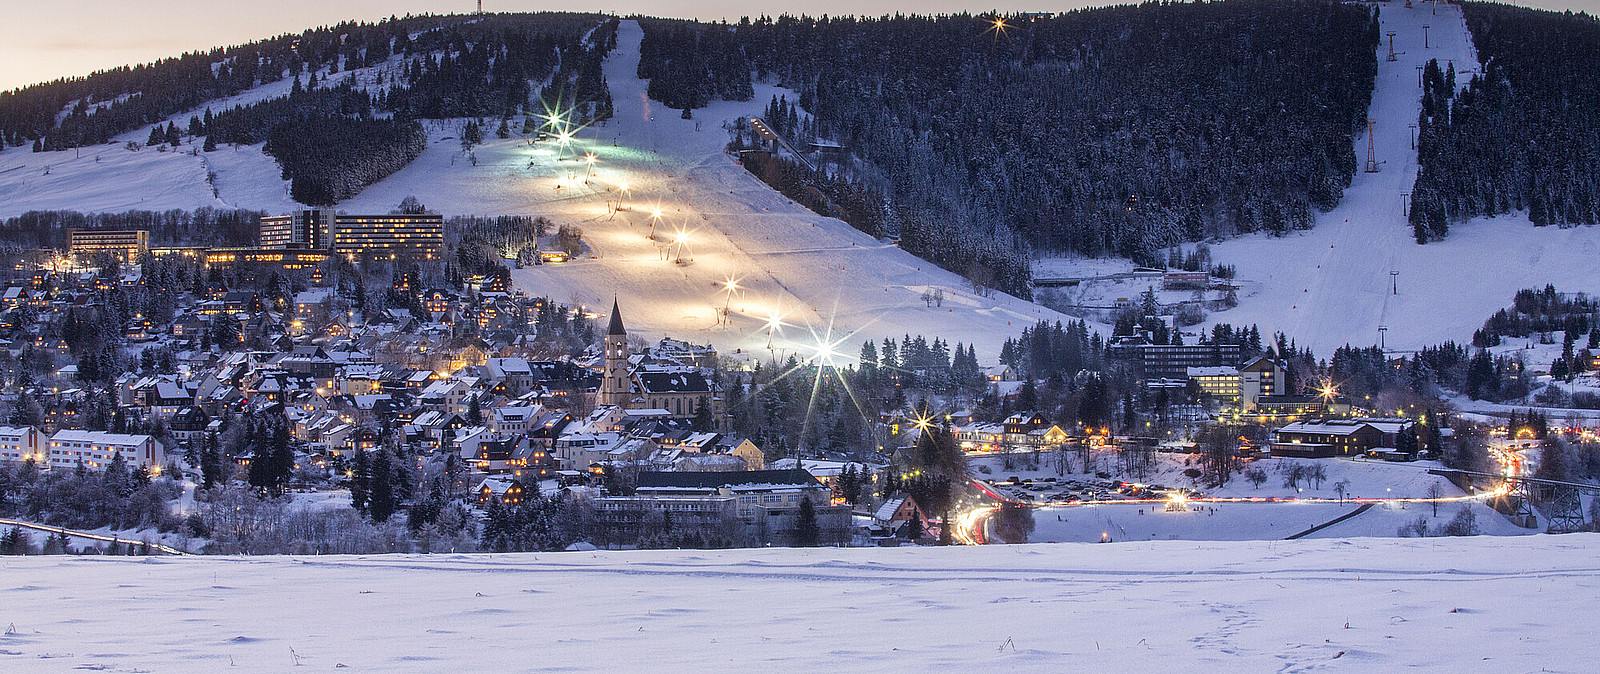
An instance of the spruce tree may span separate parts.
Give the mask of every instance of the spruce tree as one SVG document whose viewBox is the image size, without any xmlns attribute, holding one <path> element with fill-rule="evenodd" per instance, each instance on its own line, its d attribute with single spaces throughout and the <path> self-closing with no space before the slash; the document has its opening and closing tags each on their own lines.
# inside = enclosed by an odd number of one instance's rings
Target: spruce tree
<svg viewBox="0 0 1600 674">
<path fill-rule="evenodd" d="M 820 542 L 820 528 L 815 509 L 810 497 L 806 496 L 801 502 L 797 511 L 793 546 L 798 547 L 816 547 Z"/>
<path fill-rule="evenodd" d="M 357 448 L 353 457 L 350 478 L 350 489 L 353 508 L 364 515 L 368 512 L 372 471 L 371 458 L 365 450 Z"/>
<path fill-rule="evenodd" d="M 373 523 L 383 523 L 396 511 L 396 504 L 394 479 L 394 463 L 387 449 L 378 448 L 372 462 L 370 492 L 368 496 L 368 510 Z"/>
</svg>

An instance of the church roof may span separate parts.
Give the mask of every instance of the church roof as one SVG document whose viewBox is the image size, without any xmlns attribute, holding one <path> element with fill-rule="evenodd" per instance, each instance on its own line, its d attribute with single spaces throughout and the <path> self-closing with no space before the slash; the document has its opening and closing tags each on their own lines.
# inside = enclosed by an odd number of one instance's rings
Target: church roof
<svg viewBox="0 0 1600 674">
<path fill-rule="evenodd" d="M 616 299 L 614 298 L 607 335 L 627 335 L 625 331 Z"/>
</svg>

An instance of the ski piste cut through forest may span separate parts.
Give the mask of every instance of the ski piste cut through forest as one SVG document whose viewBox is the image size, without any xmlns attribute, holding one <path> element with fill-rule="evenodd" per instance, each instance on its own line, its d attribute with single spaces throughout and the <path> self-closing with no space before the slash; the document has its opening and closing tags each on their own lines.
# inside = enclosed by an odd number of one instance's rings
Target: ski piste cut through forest
<svg viewBox="0 0 1600 674">
<path fill-rule="evenodd" d="M 767 105 L 770 126 L 790 140 L 838 142 L 852 154 L 817 176 L 804 177 L 850 223 L 875 236 L 896 235 L 905 249 L 985 285 L 1029 297 L 1030 254 L 1114 256 L 1159 266 L 1171 245 L 1258 231 L 1283 233 L 1312 227 L 1315 213 L 1337 204 L 1358 166 L 1351 140 L 1364 128 L 1379 46 L 1378 7 L 1315 0 L 1229 0 L 1100 8 L 1049 15 L 977 15 L 748 19 L 732 24 L 646 19 L 639 74 L 650 79 L 649 96 L 687 113 L 714 99 L 749 100 L 753 81 L 773 81 L 796 93 Z M 154 122 L 148 145 L 204 137 L 204 145 L 266 143 L 300 204 L 334 205 L 412 162 L 426 139 L 417 120 L 472 118 L 526 123 L 548 108 L 573 110 L 576 123 L 606 119 L 612 103 L 599 65 L 615 44 L 616 18 L 590 14 L 500 14 L 410 17 L 329 27 L 0 93 L 0 143 L 46 151 L 100 144 Z M 1526 208 L 1534 224 L 1591 224 L 1599 219 L 1600 138 L 1587 132 L 1600 90 L 1600 28 L 1593 17 L 1466 2 L 1463 9 L 1485 63 L 1464 91 L 1454 91 L 1443 68 L 1428 71 L 1419 136 L 1421 169 L 1410 213 L 1418 241 L 1439 240 L 1452 222 Z M 206 103 L 286 78 L 295 80 L 289 95 L 213 111 Z M 356 68 L 378 68 L 376 77 L 318 88 L 317 82 Z M 767 168 L 798 184 L 794 167 Z M 193 110 L 188 125 L 160 121 Z"/>
</svg>

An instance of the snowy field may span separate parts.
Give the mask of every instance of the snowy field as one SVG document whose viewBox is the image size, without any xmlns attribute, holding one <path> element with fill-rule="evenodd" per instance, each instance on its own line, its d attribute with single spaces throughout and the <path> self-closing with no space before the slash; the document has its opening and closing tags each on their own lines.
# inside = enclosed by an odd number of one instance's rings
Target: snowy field
<svg viewBox="0 0 1600 674">
<path fill-rule="evenodd" d="M 1248 462 L 1245 467 L 1263 470 L 1268 479 L 1258 487 L 1238 473 L 1223 487 L 1201 489 L 1205 496 L 1223 499 L 1292 499 L 1335 502 L 1193 502 L 1199 511 L 1167 512 L 1164 504 L 1100 502 L 1041 506 L 1034 511 L 1036 528 L 1029 540 L 1037 543 L 1098 542 L 1106 539 L 1116 543 L 1159 540 L 1230 541 L 1283 539 L 1355 512 L 1360 505 L 1340 502 L 1340 482 L 1346 499 L 1386 500 L 1350 518 L 1310 534 L 1314 538 L 1395 537 L 1399 528 L 1422 517 L 1431 531 L 1440 529 L 1464 507 L 1471 508 L 1483 535 L 1522 536 L 1541 531 L 1521 528 L 1481 502 L 1442 502 L 1436 512 L 1431 504 L 1404 501 L 1429 497 L 1429 488 L 1436 484 L 1443 499 L 1458 499 L 1467 495 L 1444 478 L 1429 474 L 1427 470 L 1442 467 L 1436 462 L 1397 463 L 1347 459 L 1266 459 Z M 1014 476 L 1025 479 L 1055 478 L 1061 486 L 1041 492 L 1023 491 L 1042 503 L 1054 502 L 1067 481 L 1101 482 L 1088 473 L 1057 474 L 1053 453 L 1041 458 L 1038 470 L 1005 469 L 999 456 L 986 456 L 973 461 L 983 476 L 1002 480 Z M 1182 473 L 1199 459 L 1185 454 L 1158 454 L 1155 465 L 1143 478 L 1121 475 L 1119 479 L 1172 488 L 1195 488 L 1196 482 Z M 1303 479 L 1294 489 L 1285 485 L 1284 469 L 1294 464 L 1323 467 L 1327 477 L 1318 482 Z M 1108 451 L 1095 456 L 1095 470 L 1116 474 L 1115 462 Z"/>
<path fill-rule="evenodd" d="M 194 153 L 201 141 L 187 138 L 183 147 L 145 146 L 151 127 L 145 126 L 114 138 L 112 143 L 62 151 L 33 153 L 29 147 L 0 148 L 0 217 L 12 217 L 31 210 L 72 210 L 86 212 L 189 210 L 203 207 L 252 209 L 280 213 L 300 207 L 288 197 L 288 187 L 275 160 L 263 153 L 260 145 L 242 146 L 220 145 L 218 151 Z M 190 116 L 202 116 L 208 107 L 215 113 L 289 94 L 293 78 L 256 87 L 229 98 L 215 100 L 159 122 L 163 127 L 170 122 L 187 131 Z M 392 78 L 402 59 L 398 56 L 371 67 L 319 74 L 319 88 L 331 88 L 353 79 L 358 86 L 369 86 L 380 76 Z M 129 151 L 125 144 L 133 142 L 135 149 Z"/>
<path fill-rule="evenodd" d="M 1360 505 L 1329 503 L 1194 503 L 1191 510 L 1169 512 L 1161 505 L 1108 503 L 1062 507 L 1048 506 L 1034 510 L 1036 528 L 1029 541 L 1040 543 L 1099 542 L 1104 540 L 1118 544 L 1157 540 L 1219 541 L 1282 540 L 1359 510 Z M 1429 503 L 1388 503 L 1376 505 L 1348 519 L 1308 534 L 1310 538 L 1396 537 L 1398 529 L 1422 517 L 1431 531 L 1441 529 L 1461 508 L 1471 508 L 1483 534 L 1494 536 L 1521 536 L 1543 531 L 1519 528 L 1483 503 L 1440 503 L 1437 516 Z"/>
<path fill-rule="evenodd" d="M 1600 535 L 1507 538 L 1201 543 L 1165 541 L 1120 545 L 1073 544 L 944 548 L 610 552 L 465 556 L 214 558 L 5 558 L 0 561 L 0 667 L 9 672 L 130 671 L 178 672 L 339 670 L 354 672 L 524 671 L 942 671 L 980 667 L 1000 671 L 1422 671 L 1590 671 L 1600 649 L 1592 638 L 1592 598 L 1600 588 Z"/>
</svg>

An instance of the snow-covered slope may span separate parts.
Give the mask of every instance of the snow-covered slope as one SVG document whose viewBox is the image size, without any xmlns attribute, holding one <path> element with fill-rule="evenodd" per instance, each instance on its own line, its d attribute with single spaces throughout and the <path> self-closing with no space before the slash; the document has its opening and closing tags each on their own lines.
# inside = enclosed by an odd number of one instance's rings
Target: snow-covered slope
<svg viewBox="0 0 1600 674">
<path fill-rule="evenodd" d="M 1420 112 L 1419 68 L 1432 58 L 1455 66 L 1461 87 L 1478 67 L 1476 52 L 1458 6 L 1418 2 L 1411 10 L 1396 2 L 1379 3 L 1384 33 L 1394 32 L 1395 62 L 1387 61 L 1388 41 L 1378 48 L 1378 76 L 1369 117 L 1374 123 L 1373 145 L 1381 171 L 1365 173 L 1369 134 L 1362 132 L 1353 141 L 1359 170 L 1336 209 L 1317 215 L 1315 229 L 1282 237 L 1254 234 L 1211 245 L 1213 260 L 1237 266 L 1240 304 L 1237 308 L 1211 314 L 1206 323 L 1258 324 L 1266 336 L 1280 330 L 1323 358 L 1345 343 L 1362 346 L 1380 344 L 1379 326 L 1388 328 L 1381 341 L 1390 349 L 1410 350 L 1450 340 L 1464 343 L 1494 310 L 1509 305 L 1516 290 L 1554 283 L 1563 291 L 1600 291 L 1600 276 L 1592 273 L 1594 259 L 1600 252 L 1600 228 L 1535 228 L 1520 214 L 1453 225 L 1447 240 L 1418 246 L 1406 217 L 1407 197 L 1418 173 L 1412 131 Z M 1165 303 L 1190 299 L 1187 291 L 1160 292 L 1160 279 L 1117 278 L 1090 282 L 1059 291 L 1063 304 L 1100 308 L 1154 286 Z M 1036 265 L 1036 276 L 1081 277 L 1131 271 L 1132 264 L 1050 258 Z"/>
<path fill-rule="evenodd" d="M 1597 534 L 1519 538 L 1415 539 L 1222 543 L 1164 542 L 909 549 L 800 549 L 355 557 L 200 558 L 0 557 L 0 669 L 10 672 L 123 671 L 195 672 L 322 671 L 377 672 L 506 671 L 1229 671 L 1589 671 L 1600 650 L 1591 634 Z"/>
<path fill-rule="evenodd" d="M 339 206 L 353 211 L 387 209 L 415 194 L 429 207 L 448 214 L 538 214 L 582 229 L 591 255 L 565 264 L 524 268 L 513 273 L 517 288 L 606 312 L 615 293 L 630 331 L 690 339 L 768 356 L 766 322 L 775 312 L 786 325 L 776 336 L 772 355 L 815 354 L 813 330 L 822 335 L 832 321 L 836 340 L 854 334 L 836 349 L 853 358 L 864 339 L 918 334 L 977 344 L 985 362 L 997 357 L 1000 343 L 1036 320 L 1066 317 L 1005 295 L 977 296 L 959 277 L 861 233 L 838 220 L 819 216 L 766 187 L 723 150 L 730 138 L 721 125 L 744 115 L 757 114 L 777 89 L 760 85 L 752 102 L 714 102 L 688 120 L 645 97 L 646 82 L 636 76 L 642 32 L 635 21 L 624 21 L 604 71 L 615 102 L 615 118 L 581 131 L 569 150 L 550 142 L 531 145 L 517 138 L 488 141 L 474 149 L 475 165 L 460 148 L 453 123 L 431 125 L 429 149 L 412 164 Z M 684 265 L 670 242 L 679 230 L 689 234 Z M 943 306 L 929 307 L 920 297 L 932 287 L 944 290 Z M 662 210 L 654 241 L 648 237 L 656 208 Z M 593 179 L 587 164 L 574 158 L 596 154 Z M 729 321 L 719 323 L 718 310 L 729 307 Z M 738 283 L 730 301 L 725 281 Z M 608 206 L 619 201 L 625 207 L 613 215 Z"/>
<path fill-rule="evenodd" d="M 262 152 L 261 146 L 223 146 L 211 153 L 196 152 L 201 140 L 186 137 L 183 147 L 145 146 L 151 127 L 147 125 L 116 137 L 112 143 L 62 151 L 34 153 L 24 146 L 0 150 L 0 219 L 32 210 L 70 210 L 86 212 L 212 208 L 241 208 L 280 213 L 300 207 L 288 196 L 288 185 L 274 159 Z M 172 123 L 186 131 L 190 117 L 202 115 L 207 108 L 217 113 L 239 106 L 288 95 L 293 85 L 293 78 L 267 84 L 184 111 L 158 123 L 160 127 Z M 358 87 L 372 87 L 380 77 L 391 82 L 404 57 L 395 56 L 382 64 L 334 73 L 319 71 L 319 88 L 331 88 L 352 80 Z"/>
<path fill-rule="evenodd" d="M 1375 122 L 1375 145 L 1381 173 L 1358 172 L 1338 208 L 1319 216 L 1314 230 L 1280 239 L 1255 234 L 1212 247 L 1216 260 L 1237 265 L 1240 278 L 1250 282 L 1238 309 L 1213 315 L 1214 321 L 1238 324 L 1259 323 L 1264 333 L 1281 330 L 1324 357 L 1345 343 L 1361 346 L 1379 344 L 1379 326 L 1388 327 L 1384 341 L 1389 348 L 1414 349 L 1452 339 L 1462 343 L 1497 309 L 1508 305 L 1516 290 L 1555 282 L 1562 290 L 1600 292 L 1600 276 L 1592 272 L 1600 246 L 1600 228 L 1534 228 L 1523 215 L 1479 220 L 1453 227 L 1446 241 L 1416 245 L 1404 212 L 1418 170 L 1411 138 L 1421 108 L 1418 68 L 1431 59 L 1454 65 L 1463 86 L 1477 67 L 1476 51 L 1457 5 L 1418 3 L 1412 10 L 1393 2 L 1381 4 L 1383 32 L 1393 31 L 1397 61 L 1387 62 L 1388 43 L 1379 49 L 1379 67 L 1370 118 Z M 1364 132 L 1355 142 L 1358 165 L 1365 165 L 1368 141 Z M 1391 271 L 1398 271 L 1398 294 L 1391 294 Z"/>
<path fill-rule="evenodd" d="M 863 339 L 918 334 L 977 344 L 985 362 L 996 357 L 1001 342 L 1037 320 L 1067 317 L 1009 296 L 974 294 L 960 277 L 860 233 L 839 220 L 818 216 L 763 185 L 723 150 L 729 137 L 722 124 L 759 112 L 778 88 L 760 85 L 752 102 L 716 102 L 687 120 L 645 97 L 646 82 L 636 78 L 642 29 L 626 20 L 605 69 L 617 115 L 607 123 L 582 130 L 570 148 L 491 137 L 468 154 L 459 145 L 460 120 L 427 122 L 429 145 L 417 161 L 338 206 L 347 212 L 387 212 L 407 196 L 415 196 L 432 209 L 448 215 L 538 215 L 583 228 L 590 256 L 566 264 L 517 270 L 516 285 L 525 291 L 604 310 L 617 294 L 630 330 L 652 336 L 671 335 L 766 356 L 815 355 L 818 341 L 836 342 L 840 354 L 853 357 Z M 146 128 L 118 140 L 139 140 L 138 152 L 116 145 L 40 154 L 11 150 L 0 153 L 0 218 L 36 208 L 105 211 L 234 206 L 282 213 L 294 207 L 275 163 L 256 147 L 225 148 L 213 153 L 162 152 L 141 146 Z M 216 105 L 214 109 L 286 93 L 289 83 L 274 83 Z M 688 232 L 688 265 L 665 260 L 669 239 L 679 230 Z M 921 296 L 935 288 L 943 292 L 942 306 L 929 307 Z M 767 324 L 774 314 L 782 320 L 769 353 Z M 655 208 L 662 210 L 655 242 L 647 237 Z M 591 152 L 597 156 L 592 179 L 586 163 L 572 159 Z M 355 75 L 369 81 L 377 74 L 366 68 Z M 724 283 L 731 278 L 738 284 L 731 298 Z M 607 205 L 620 201 L 624 208 L 613 215 Z M 717 317 L 724 306 L 730 310 L 726 322 Z M 215 195 L 206 172 L 215 172 Z M 187 113 L 174 117 L 184 127 Z"/>
</svg>

